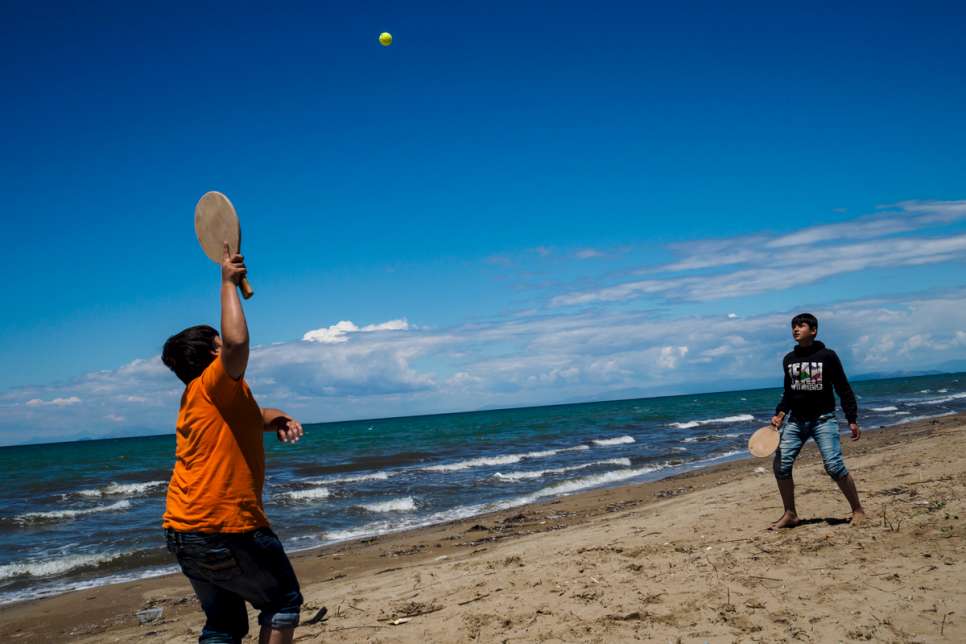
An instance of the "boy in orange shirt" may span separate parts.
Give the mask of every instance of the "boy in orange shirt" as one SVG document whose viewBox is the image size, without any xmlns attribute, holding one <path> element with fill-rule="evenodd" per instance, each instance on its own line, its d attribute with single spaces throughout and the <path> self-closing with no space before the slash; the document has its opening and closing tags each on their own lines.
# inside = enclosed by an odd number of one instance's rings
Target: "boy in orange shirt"
<svg viewBox="0 0 966 644">
<path fill-rule="evenodd" d="M 280 542 L 270 528 L 262 503 L 265 464 L 263 431 L 275 431 L 281 442 L 295 442 L 304 434 L 300 424 L 278 409 L 259 408 L 244 378 L 249 355 L 249 335 L 237 288 L 247 271 L 241 255 L 232 255 L 225 243 L 221 289 L 221 336 L 210 326 L 191 327 L 165 341 L 162 360 L 185 384 L 177 425 L 176 463 L 169 484 L 163 524 L 168 546 L 194 588 L 207 619 L 198 642 L 239 644 L 248 632 L 247 601 L 259 610 L 260 644 L 287 644 L 292 642 L 302 602 L 298 581 Z"/>
</svg>

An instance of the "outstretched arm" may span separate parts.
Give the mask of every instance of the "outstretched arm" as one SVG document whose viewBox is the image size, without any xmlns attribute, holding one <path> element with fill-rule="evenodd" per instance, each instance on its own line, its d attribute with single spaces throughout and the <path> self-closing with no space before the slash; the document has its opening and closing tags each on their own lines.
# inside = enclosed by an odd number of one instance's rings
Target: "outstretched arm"
<svg viewBox="0 0 966 644">
<path fill-rule="evenodd" d="M 304 434 L 301 424 L 290 416 L 281 410 L 273 408 L 261 408 L 265 431 L 275 431 L 280 442 L 297 442 Z"/>
<path fill-rule="evenodd" d="M 246 370 L 249 353 L 249 337 L 247 324 L 238 293 L 238 286 L 247 273 L 242 255 L 230 253 L 229 243 L 225 242 L 222 265 L 221 304 L 221 333 L 222 341 L 221 358 L 227 373 L 235 380 L 242 378 Z"/>
</svg>

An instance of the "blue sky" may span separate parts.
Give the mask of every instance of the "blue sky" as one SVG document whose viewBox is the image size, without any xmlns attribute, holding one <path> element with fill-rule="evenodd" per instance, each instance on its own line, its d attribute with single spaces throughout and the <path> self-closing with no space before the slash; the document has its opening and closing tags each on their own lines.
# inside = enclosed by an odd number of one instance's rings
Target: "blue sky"
<svg viewBox="0 0 966 644">
<path fill-rule="evenodd" d="M 315 421 L 686 391 L 768 378 L 787 343 L 786 317 L 804 306 L 823 315 L 823 337 L 840 350 L 852 372 L 927 368 L 966 357 L 962 300 L 966 251 L 966 47 L 961 36 L 966 14 L 960 3 L 836 8 L 691 3 L 676 7 L 635 3 L 381 3 L 286 3 L 282 9 L 209 3 L 190 8 L 155 3 L 17 4 L 0 9 L 3 145 L 0 173 L 5 314 L 0 317 L 0 442 L 16 442 L 25 424 L 36 438 L 166 431 L 177 404 L 178 382 L 156 362 L 162 340 L 187 325 L 217 321 L 218 269 L 197 249 L 192 226 L 192 205 L 209 188 L 227 192 L 240 212 L 255 298 L 246 306 L 256 349 L 250 375 L 257 396 Z M 376 42 L 384 29 L 396 39 L 388 49 Z"/>
</svg>

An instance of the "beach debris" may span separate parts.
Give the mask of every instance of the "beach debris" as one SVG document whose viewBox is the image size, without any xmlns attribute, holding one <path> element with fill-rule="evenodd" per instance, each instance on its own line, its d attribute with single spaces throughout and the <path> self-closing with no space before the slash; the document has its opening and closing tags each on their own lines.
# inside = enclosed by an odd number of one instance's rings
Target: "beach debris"
<svg viewBox="0 0 966 644">
<path fill-rule="evenodd" d="M 503 562 L 504 567 L 508 567 L 513 566 L 523 567 L 524 565 L 522 558 L 518 555 L 513 555 L 507 557 Z"/>
<path fill-rule="evenodd" d="M 502 520 L 501 523 L 506 524 L 510 523 L 514 523 L 526 520 L 527 516 L 523 513 L 519 513 L 510 517 L 508 517 Z"/>
<path fill-rule="evenodd" d="M 888 528 L 892 532 L 899 532 L 902 523 L 902 519 L 896 519 L 894 523 L 893 521 L 888 519 L 886 507 L 883 507 L 883 517 L 882 519 L 884 528 Z"/>
<path fill-rule="evenodd" d="M 319 609 L 313 617 L 303 623 L 303 625 L 311 625 L 324 622 L 327 618 L 328 609 L 324 606 Z"/>
<path fill-rule="evenodd" d="M 136 617 L 141 625 L 147 624 L 155 621 L 161 618 L 163 614 L 163 607 L 155 607 L 142 610 L 136 612 Z"/>
<path fill-rule="evenodd" d="M 546 515 L 544 518 L 548 520 L 557 520 L 573 516 L 577 516 L 575 512 L 563 511 L 559 511 L 554 513 Z"/>
<path fill-rule="evenodd" d="M 767 470 L 763 467 L 760 466 L 755 468 L 754 473 L 758 475 L 763 475 L 767 473 Z"/>
<path fill-rule="evenodd" d="M 668 498 L 677 496 L 688 492 L 691 490 L 691 486 L 688 486 L 675 489 L 668 489 L 659 491 L 656 495 L 659 498 Z"/>
<path fill-rule="evenodd" d="M 419 553 L 420 552 L 428 547 L 426 544 L 415 544 L 410 547 L 394 550 L 389 553 L 389 556 L 395 557 L 402 556 L 407 556 Z M 383 557 L 387 556 L 385 552 L 379 556 Z"/>
<path fill-rule="evenodd" d="M 949 611 L 943 615 L 942 623 L 940 629 L 940 635 L 943 636 L 944 632 L 945 623 L 946 623 L 948 616 L 953 615 L 955 611 Z"/>
<path fill-rule="evenodd" d="M 490 596 L 490 593 L 484 593 L 477 596 L 471 599 L 460 602 L 456 605 L 463 606 L 475 602 Z"/>
<path fill-rule="evenodd" d="M 379 621 L 386 621 L 392 625 L 397 625 L 405 623 L 416 617 L 437 612 L 442 610 L 446 607 L 433 603 L 424 603 L 416 601 L 410 601 L 393 610 L 393 614 L 391 617 L 378 620 Z"/>
<path fill-rule="evenodd" d="M 605 509 L 609 513 L 615 512 L 623 509 L 629 506 L 636 505 L 640 502 L 636 500 L 627 500 L 608 504 Z"/>
<path fill-rule="evenodd" d="M 645 619 L 648 613 L 643 613 L 640 611 L 634 611 L 623 615 L 608 615 L 608 618 L 615 621 L 637 621 Z"/>
<path fill-rule="evenodd" d="M 484 531 L 488 532 L 492 530 L 492 529 L 488 527 L 481 524 L 475 524 L 467 529 L 466 532 L 479 531 Z"/>
<path fill-rule="evenodd" d="M 917 493 L 916 491 L 902 486 L 898 486 L 890 488 L 878 492 L 878 494 L 889 496 L 898 496 L 908 494 L 911 496 L 915 496 Z"/>
</svg>

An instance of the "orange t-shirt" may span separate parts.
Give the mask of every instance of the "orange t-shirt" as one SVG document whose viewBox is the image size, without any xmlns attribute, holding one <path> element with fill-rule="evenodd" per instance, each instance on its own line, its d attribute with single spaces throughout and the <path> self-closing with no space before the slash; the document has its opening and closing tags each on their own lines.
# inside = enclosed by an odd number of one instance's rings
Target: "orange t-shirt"
<svg viewBox="0 0 966 644">
<path fill-rule="evenodd" d="M 264 425 L 261 412 L 244 379 L 235 380 L 226 372 L 220 355 L 199 376 L 188 384 L 182 397 L 177 426 L 176 463 L 169 483 L 163 526 L 180 532 L 233 533 L 244 532 L 269 526 L 262 502 L 265 463 L 263 440 Z"/>
</svg>

